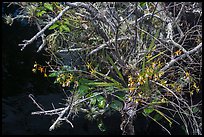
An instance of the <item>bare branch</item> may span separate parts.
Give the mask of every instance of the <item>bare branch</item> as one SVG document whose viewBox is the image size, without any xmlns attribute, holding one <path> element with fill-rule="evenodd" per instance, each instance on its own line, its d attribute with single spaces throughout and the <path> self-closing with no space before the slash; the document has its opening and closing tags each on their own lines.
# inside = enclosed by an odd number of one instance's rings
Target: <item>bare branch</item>
<svg viewBox="0 0 204 137">
<path fill-rule="evenodd" d="M 30 44 L 40 36 L 44 33 L 44 31 L 50 27 L 52 25 L 58 20 L 59 20 L 59 19 L 69 8 L 69 6 L 66 6 L 68 7 L 64 7 L 66 8 L 64 9 L 59 13 L 57 17 L 56 17 L 50 22 L 40 31 L 34 36 L 29 40 L 26 40 L 22 41 L 26 43 L 22 44 L 19 44 L 19 46 L 23 46 L 21 49 L 21 51 L 24 50 L 25 47 Z"/>
<path fill-rule="evenodd" d="M 111 39 L 111 40 L 101 45 L 95 49 L 91 51 L 88 55 L 88 56 L 93 54 L 98 51 L 104 48 L 105 46 L 109 45 L 115 41 L 115 39 Z M 126 40 L 127 39 L 132 39 L 130 37 L 124 36 L 125 37 L 118 38 L 118 41 Z"/>
<path fill-rule="evenodd" d="M 31 94 L 29 94 L 29 98 L 31 98 L 31 100 L 32 100 L 34 104 L 36 104 L 37 107 L 44 112 L 46 111 L 32 98 L 35 97 Z"/>
<path fill-rule="evenodd" d="M 202 48 L 202 43 L 201 43 L 193 49 L 187 52 L 185 53 L 187 54 L 182 54 L 182 55 L 172 60 L 163 67 L 160 71 L 164 71 L 171 67 L 175 62 L 184 58 L 188 55 L 193 53 L 197 51 Z"/>
<path fill-rule="evenodd" d="M 180 44 L 176 43 L 172 38 L 170 41 L 170 43 L 171 43 L 176 47 L 180 49 L 184 52 L 184 55 L 185 53 L 187 57 L 192 61 L 194 60 L 190 57 L 185 49 L 186 48 L 183 48 Z"/>
</svg>

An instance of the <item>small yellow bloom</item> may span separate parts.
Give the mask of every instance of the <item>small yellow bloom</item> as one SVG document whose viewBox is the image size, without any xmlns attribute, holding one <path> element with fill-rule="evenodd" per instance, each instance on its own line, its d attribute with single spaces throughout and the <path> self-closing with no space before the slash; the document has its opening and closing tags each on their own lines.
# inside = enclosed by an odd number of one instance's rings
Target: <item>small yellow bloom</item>
<svg viewBox="0 0 204 137">
<path fill-rule="evenodd" d="M 92 69 L 92 67 L 91 63 L 88 62 L 86 65 L 88 69 Z"/>
<path fill-rule="evenodd" d="M 71 82 L 72 81 L 67 81 L 65 86 L 69 87 Z"/>
<path fill-rule="evenodd" d="M 43 67 L 38 67 L 38 69 L 42 74 L 43 70 Z"/>
<path fill-rule="evenodd" d="M 175 54 L 177 56 L 181 54 L 182 52 L 180 49 L 176 51 Z"/>
<path fill-rule="evenodd" d="M 161 100 L 162 103 L 165 103 L 166 101 L 165 97 L 164 99 L 163 97 Z"/>
<path fill-rule="evenodd" d="M 172 88 L 175 88 L 176 84 L 175 86 L 175 83 L 172 83 L 168 85 Z"/>
<path fill-rule="evenodd" d="M 36 73 L 36 69 L 34 67 L 32 70 L 33 73 Z"/>
<path fill-rule="evenodd" d="M 135 99 L 137 100 L 133 101 L 137 104 L 139 103 L 139 99 Z"/>
<path fill-rule="evenodd" d="M 193 87 L 196 88 L 197 88 L 196 83 L 194 81 Z"/>
<path fill-rule="evenodd" d="M 165 73 L 162 71 L 160 71 L 158 74 L 159 78 L 160 77 Z"/>
<path fill-rule="evenodd" d="M 182 88 L 181 89 L 181 85 L 178 85 L 176 89 L 176 91 L 180 92 Z"/>
<path fill-rule="evenodd" d="M 47 77 L 47 75 L 48 74 L 44 73 L 44 77 Z"/>
<path fill-rule="evenodd" d="M 162 64 L 159 60 L 157 67 L 158 66 L 159 69 L 162 65 Z"/>
<path fill-rule="evenodd" d="M 61 78 L 59 77 L 55 80 L 58 82 L 59 82 Z"/>
<path fill-rule="evenodd" d="M 156 67 L 156 63 L 154 61 L 152 64 L 152 68 L 154 69 Z"/>
<path fill-rule="evenodd" d="M 151 76 L 150 74 L 149 79 L 152 79 L 152 75 Z"/>
<path fill-rule="evenodd" d="M 91 69 L 90 72 L 91 74 L 95 74 L 96 72 L 96 70 L 95 69 Z"/>
<path fill-rule="evenodd" d="M 34 64 L 34 67 L 37 67 L 37 64 Z"/>
<path fill-rule="evenodd" d="M 158 76 L 157 74 L 154 74 L 154 80 L 157 81 L 159 77 Z"/>
<path fill-rule="evenodd" d="M 77 88 L 79 86 L 79 82 L 78 81 L 74 81 L 74 88 Z"/>
<path fill-rule="evenodd" d="M 133 81 L 131 81 L 130 84 L 130 86 L 134 86 L 135 82 Z"/>
<path fill-rule="evenodd" d="M 64 75 L 65 74 L 60 74 L 59 77 L 63 77 Z"/>
<path fill-rule="evenodd" d="M 189 77 L 190 76 L 189 72 L 185 72 L 186 77 Z"/>
<path fill-rule="evenodd" d="M 196 89 L 197 94 L 199 92 L 199 88 L 194 81 L 193 87 Z"/>
<path fill-rule="evenodd" d="M 63 82 L 62 87 L 63 87 L 67 86 L 65 84 L 65 82 Z"/>
<path fill-rule="evenodd" d="M 38 63 L 37 65 L 37 62 L 35 62 L 34 67 L 37 67 Z"/>
<path fill-rule="evenodd" d="M 68 78 L 69 80 L 73 80 L 74 77 L 73 76 L 71 73 L 69 73 Z"/>
<path fill-rule="evenodd" d="M 132 92 L 136 89 L 132 87 L 128 89 L 131 91 L 129 92 Z"/>
<path fill-rule="evenodd" d="M 152 69 L 150 69 L 150 73 L 152 74 L 154 70 Z"/>
<path fill-rule="evenodd" d="M 161 80 L 161 84 L 165 86 L 166 86 L 167 81 L 163 80 Z"/>
<path fill-rule="evenodd" d="M 138 93 L 138 97 L 141 98 L 142 97 L 141 93 Z"/>
<path fill-rule="evenodd" d="M 150 52 L 146 57 L 148 58 L 146 59 L 150 59 L 152 56 Z"/>
<path fill-rule="evenodd" d="M 65 80 L 66 76 L 65 78 L 65 74 L 60 74 L 58 78 L 61 80 L 61 79 Z"/>
<path fill-rule="evenodd" d="M 140 75 L 138 79 L 137 79 L 139 83 L 139 85 L 142 85 L 144 82 L 145 84 L 145 82 L 144 78 Z"/>
<path fill-rule="evenodd" d="M 127 99 L 130 101 L 132 101 L 132 97 L 131 96 Z"/>
<path fill-rule="evenodd" d="M 144 78 L 140 75 L 138 79 L 138 81 L 140 81 Z"/>
<path fill-rule="evenodd" d="M 150 71 L 149 67 L 147 67 L 146 70 L 147 73 L 151 72 Z"/>
<path fill-rule="evenodd" d="M 148 67 L 147 69 L 146 67 L 146 71 L 148 74 L 152 74 L 154 70 L 153 69 Z"/>
<path fill-rule="evenodd" d="M 132 81 L 133 79 L 131 75 L 128 76 L 128 81 Z"/>
<path fill-rule="evenodd" d="M 199 92 L 199 88 L 197 88 L 196 90 L 197 94 Z"/>
</svg>

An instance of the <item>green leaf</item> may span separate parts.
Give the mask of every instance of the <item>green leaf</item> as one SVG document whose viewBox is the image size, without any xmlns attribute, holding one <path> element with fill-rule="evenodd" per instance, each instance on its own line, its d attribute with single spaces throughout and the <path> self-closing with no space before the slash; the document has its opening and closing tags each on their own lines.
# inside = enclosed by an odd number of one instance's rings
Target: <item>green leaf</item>
<svg viewBox="0 0 204 137">
<path fill-rule="evenodd" d="M 146 57 L 149 51 L 150 53 L 155 44 L 155 40 L 153 37 L 152 40 L 148 49 L 148 52 L 146 52 L 143 60 L 142 69 L 142 73 L 146 72 L 145 71 Z M 159 35 L 160 29 L 158 29 L 154 36 L 156 39 Z"/>
<path fill-rule="evenodd" d="M 55 84 L 59 83 L 59 81 L 55 80 L 54 83 Z"/>
<path fill-rule="evenodd" d="M 114 91 L 114 86 L 109 86 L 105 88 L 106 90 L 111 92 Z"/>
<path fill-rule="evenodd" d="M 123 103 L 117 100 L 113 100 L 111 104 L 110 105 L 111 108 L 116 110 L 119 111 L 123 108 Z"/>
<path fill-rule="evenodd" d="M 113 67 L 120 78 L 125 82 L 125 81 L 121 72 L 119 71 L 117 67 L 114 63 L 111 57 L 107 54 L 107 57 L 109 61 Z"/>
<path fill-rule="evenodd" d="M 90 103 L 91 105 L 95 105 L 97 100 L 96 101 L 96 97 L 92 97 L 94 98 L 90 98 Z"/>
<path fill-rule="evenodd" d="M 144 57 L 142 67 L 142 73 L 146 72 L 145 71 L 145 65 L 146 57 Z"/>
<path fill-rule="evenodd" d="M 158 38 L 160 31 L 160 29 L 158 29 L 154 36 L 155 37 L 154 39 L 153 37 L 152 40 L 148 49 L 148 51 L 151 51 L 155 44 L 155 39 L 156 38 Z"/>
<path fill-rule="evenodd" d="M 89 87 L 85 85 L 79 85 L 78 89 L 78 93 L 83 96 L 84 95 L 87 93 L 88 93 L 89 89 Z"/>
<path fill-rule="evenodd" d="M 155 114 L 153 118 L 157 121 L 161 120 L 162 118 L 162 116 L 157 113 L 158 114 Z"/>
<path fill-rule="evenodd" d="M 97 95 L 99 96 L 95 96 L 97 97 L 97 101 L 105 100 L 103 99 L 105 98 L 101 95 Z M 96 93 L 95 92 L 95 94 L 96 94 Z"/>
<path fill-rule="evenodd" d="M 73 71 L 73 68 L 71 66 L 65 65 L 61 67 L 63 68 L 61 69 L 68 71 Z"/>
<path fill-rule="evenodd" d="M 143 40 L 145 34 L 142 30 L 141 32 L 141 36 L 140 34 L 141 40 Z M 143 25 L 141 29 L 143 29 L 144 31 L 144 29 Z"/>
<path fill-rule="evenodd" d="M 68 28 L 67 25 L 61 25 L 60 27 L 66 32 L 70 32 L 69 26 Z"/>
<path fill-rule="evenodd" d="M 104 124 L 102 120 L 100 120 L 99 124 L 98 122 L 98 127 L 102 132 L 106 131 L 105 125 Z"/>
<path fill-rule="evenodd" d="M 154 111 L 154 108 L 152 106 L 148 106 L 150 107 L 144 108 L 143 112 L 144 110 L 145 115 L 148 115 Z"/>
<path fill-rule="evenodd" d="M 59 74 L 56 72 L 57 71 L 50 73 L 48 77 L 55 77 Z"/>
<path fill-rule="evenodd" d="M 118 86 L 118 84 L 117 83 L 105 82 L 100 82 L 87 79 L 83 78 L 82 77 L 79 81 L 79 83 L 82 83 L 80 84 L 90 86 L 94 86 L 99 87 L 97 86 L 104 87 L 109 87 Z"/>
<path fill-rule="evenodd" d="M 164 129 L 170 134 L 171 134 L 163 125 L 153 118 L 149 115 L 147 115 L 148 117 L 158 124 L 159 125 Z M 146 114 L 145 113 L 141 113 L 145 116 L 146 116 Z"/>
<path fill-rule="evenodd" d="M 97 95 L 98 106 L 101 110 L 102 109 L 105 107 L 106 101 L 104 97 L 100 95 L 98 97 Z"/>
<path fill-rule="evenodd" d="M 106 79 L 107 79 L 113 82 L 114 84 L 115 82 L 116 87 L 121 87 L 121 83 L 110 77 L 103 74 L 99 72 L 97 72 L 95 73 L 105 78 Z"/>
<path fill-rule="evenodd" d="M 197 113 L 199 111 L 198 107 L 193 107 L 192 109 L 193 113 Z"/>
<path fill-rule="evenodd" d="M 80 78 L 82 79 L 79 79 L 79 84 L 84 85 L 88 85 L 88 83 L 92 83 L 95 82 L 95 81 L 84 78 Z"/>
<path fill-rule="evenodd" d="M 161 52 L 158 54 L 149 59 L 146 63 L 149 63 L 150 61 L 164 53 L 166 51 L 162 51 L 164 52 Z"/>
<path fill-rule="evenodd" d="M 56 24 L 54 24 L 48 29 L 51 30 L 57 28 L 59 25 L 55 23 Z"/>
<path fill-rule="evenodd" d="M 69 20 L 68 19 L 64 19 L 64 24 L 69 25 L 70 25 Z"/>
<path fill-rule="evenodd" d="M 127 94 L 123 91 L 119 91 L 115 93 L 114 93 L 117 98 L 122 101 L 126 100 L 125 99 L 125 95 Z"/>
<path fill-rule="evenodd" d="M 106 101 L 104 100 L 102 100 L 98 102 L 98 106 L 101 110 L 102 109 L 105 107 Z"/>
<path fill-rule="evenodd" d="M 52 11 L 53 11 L 53 6 L 49 3 L 44 3 L 44 7 L 49 10 Z"/>
<path fill-rule="evenodd" d="M 59 27 L 59 31 L 62 32 L 63 30 L 63 28 L 61 24 Z"/>
<path fill-rule="evenodd" d="M 47 12 L 43 10 L 39 12 L 37 12 L 37 16 L 40 17 L 45 13 L 47 13 Z"/>
<path fill-rule="evenodd" d="M 88 82 L 90 83 L 87 83 L 87 85 L 92 86 L 107 87 L 114 86 L 117 85 L 115 83 L 101 82 Z"/>
<path fill-rule="evenodd" d="M 171 127 L 172 123 L 170 120 L 171 119 L 169 119 L 164 115 L 165 114 L 160 111 L 156 109 L 153 109 L 162 116 L 169 122 L 169 126 Z"/>
<path fill-rule="evenodd" d="M 139 5 L 142 7 L 144 7 L 146 2 L 139 2 Z"/>
</svg>

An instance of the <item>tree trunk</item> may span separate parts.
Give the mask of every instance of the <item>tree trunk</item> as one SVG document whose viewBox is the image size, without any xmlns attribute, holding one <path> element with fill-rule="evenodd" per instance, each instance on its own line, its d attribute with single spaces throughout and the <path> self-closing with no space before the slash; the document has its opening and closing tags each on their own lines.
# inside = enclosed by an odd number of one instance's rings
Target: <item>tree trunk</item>
<svg viewBox="0 0 204 137">
<path fill-rule="evenodd" d="M 135 135 L 135 132 L 133 124 L 133 120 L 134 120 L 132 116 L 130 116 L 125 113 L 126 114 L 122 115 L 122 121 L 121 125 L 122 135 Z"/>
<path fill-rule="evenodd" d="M 124 107 L 122 111 L 121 110 L 122 117 L 121 115 L 122 119 L 122 122 L 120 126 L 121 129 L 123 133 L 121 134 L 124 135 L 135 135 L 135 132 L 133 122 L 136 115 L 136 109 L 138 105 L 137 103 L 129 102 L 127 102 Z"/>
</svg>

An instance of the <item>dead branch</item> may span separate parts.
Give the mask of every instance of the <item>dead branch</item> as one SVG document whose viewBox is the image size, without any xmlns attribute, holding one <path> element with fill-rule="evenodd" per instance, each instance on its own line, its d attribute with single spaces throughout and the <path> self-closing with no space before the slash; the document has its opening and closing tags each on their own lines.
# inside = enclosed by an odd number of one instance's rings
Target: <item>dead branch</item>
<svg viewBox="0 0 204 137">
<path fill-rule="evenodd" d="M 23 40 L 24 44 L 19 44 L 19 46 L 23 46 L 21 49 L 21 51 L 24 50 L 25 47 L 30 44 L 45 32 L 45 30 L 46 30 L 58 20 L 59 20 L 59 19 L 69 8 L 69 6 L 66 6 L 68 7 L 64 7 L 66 8 L 64 9 L 59 13 L 57 17 L 56 17 L 51 21 L 40 31 L 34 36 L 29 40 L 24 40 L 24 42 Z"/>
<path fill-rule="evenodd" d="M 187 52 L 185 53 L 187 54 L 183 54 L 176 58 L 172 60 L 163 67 L 160 71 L 164 71 L 171 67 L 173 64 L 174 66 L 175 61 L 176 63 L 177 61 L 182 59 L 186 57 L 186 56 L 191 54 L 197 51 L 202 48 L 202 43 L 201 43 L 193 49 Z"/>
</svg>

